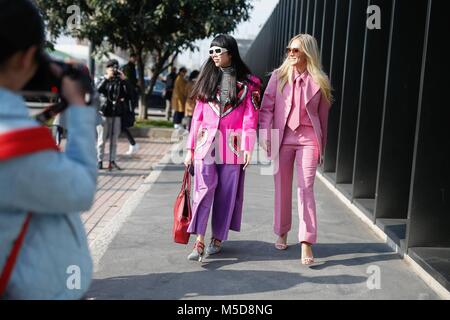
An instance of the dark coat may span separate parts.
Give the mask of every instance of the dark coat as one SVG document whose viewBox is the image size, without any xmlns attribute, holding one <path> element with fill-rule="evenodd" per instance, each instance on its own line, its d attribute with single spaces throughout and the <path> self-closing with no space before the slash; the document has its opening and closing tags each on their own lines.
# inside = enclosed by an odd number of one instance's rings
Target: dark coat
<svg viewBox="0 0 450 320">
<path fill-rule="evenodd" d="M 118 117 L 123 116 L 125 112 L 127 107 L 130 103 L 133 97 L 132 93 L 132 89 L 130 85 L 127 81 L 116 78 L 110 79 L 102 78 L 99 83 L 98 87 L 98 91 L 102 98 L 103 103 L 102 104 L 100 110 L 103 116 L 108 117 Z"/>
</svg>

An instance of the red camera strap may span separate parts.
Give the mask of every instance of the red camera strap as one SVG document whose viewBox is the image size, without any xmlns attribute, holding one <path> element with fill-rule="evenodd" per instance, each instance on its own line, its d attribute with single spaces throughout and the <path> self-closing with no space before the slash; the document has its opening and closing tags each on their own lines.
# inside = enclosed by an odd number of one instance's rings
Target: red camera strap
<svg viewBox="0 0 450 320">
<path fill-rule="evenodd" d="M 8 160 L 15 157 L 18 157 L 37 152 L 47 150 L 53 150 L 60 151 L 48 128 L 44 127 L 36 127 L 32 128 L 19 129 L 0 134 L 0 161 Z"/>
<path fill-rule="evenodd" d="M 29 223 L 31 219 L 31 213 L 28 213 L 26 218 L 23 224 L 20 232 L 18 237 L 14 242 L 12 249 L 8 257 L 4 267 L 0 276 L 0 298 L 5 291 L 15 264 L 18 255 L 23 243 L 28 227 Z"/>
<path fill-rule="evenodd" d="M 5 161 L 14 158 L 41 151 L 50 150 L 60 151 L 49 130 L 45 127 L 37 127 L 35 128 L 30 128 L 14 130 L 0 135 L 0 161 Z M 14 242 L 10 253 L 7 258 L 6 262 L 0 275 L 0 298 L 5 291 L 21 248 L 31 219 L 31 211 L 27 216 L 23 224 L 20 232 L 17 238 Z"/>
</svg>

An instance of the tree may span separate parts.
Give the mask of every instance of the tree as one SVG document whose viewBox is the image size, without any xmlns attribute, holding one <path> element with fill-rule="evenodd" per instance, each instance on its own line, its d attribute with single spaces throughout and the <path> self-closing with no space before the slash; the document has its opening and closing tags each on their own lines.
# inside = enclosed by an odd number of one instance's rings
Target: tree
<svg viewBox="0 0 450 320">
<path fill-rule="evenodd" d="M 94 45 L 97 52 L 119 48 L 132 51 L 138 55 L 138 76 L 140 88 L 144 88 L 144 68 L 147 58 L 151 55 L 154 60 L 153 72 L 147 94 L 151 94 L 158 77 L 172 63 L 174 59 L 182 50 L 196 49 L 192 42 L 220 33 L 228 33 L 234 30 L 239 22 L 248 20 L 249 12 L 252 8 L 250 0 L 162 0 L 158 1 L 146 0 L 65 0 L 52 1 L 46 0 L 35 0 L 42 13 L 48 29 L 54 41 L 60 34 L 70 34 L 80 39 L 89 39 Z M 75 29 L 69 29 L 67 23 L 69 18 L 73 19 L 73 12 L 67 13 L 67 8 L 77 6 L 81 24 Z M 139 109 L 140 118 L 147 118 L 147 111 L 145 105 L 145 98 L 143 93 Z"/>
</svg>

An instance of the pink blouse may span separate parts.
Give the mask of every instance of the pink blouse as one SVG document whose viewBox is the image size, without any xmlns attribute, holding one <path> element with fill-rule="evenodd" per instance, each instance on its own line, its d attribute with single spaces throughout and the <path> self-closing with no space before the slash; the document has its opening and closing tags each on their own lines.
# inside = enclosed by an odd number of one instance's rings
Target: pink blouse
<svg viewBox="0 0 450 320">
<path fill-rule="evenodd" d="M 301 74 L 295 69 L 294 74 L 292 107 L 289 114 L 283 138 L 282 144 L 309 145 L 316 145 L 317 143 L 312 123 L 307 112 L 303 97 L 303 88 L 308 77 L 311 77 L 307 70 Z M 300 124 L 294 132 L 288 125 L 292 121 L 291 117 L 295 114 L 296 108 L 300 108 L 300 118 L 298 122 Z"/>
</svg>

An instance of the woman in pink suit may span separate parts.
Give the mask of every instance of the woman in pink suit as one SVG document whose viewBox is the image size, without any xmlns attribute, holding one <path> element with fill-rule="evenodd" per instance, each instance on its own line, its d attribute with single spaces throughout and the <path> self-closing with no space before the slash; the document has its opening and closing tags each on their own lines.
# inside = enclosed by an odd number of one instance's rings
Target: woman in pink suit
<svg viewBox="0 0 450 320">
<path fill-rule="evenodd" d="M 212 41 L 209 52 L 210 57 L 203 66 L 197 81 L 192 90 L 192 96 L 197 99 L 193 114 L 191 128 L 187 144 L 188 150 L 184 165 L 189 166 L 194 162 L 194 177 L 193 216 L 188 231 L 198 235 L 193 250 L 187 259 L 201 261 L 205 252 L 209 255 L 217 253 L 221 250 L 221 242 L 227 239 L 229 230 L 240 231 L 243 201 L 244 171 L 250 162 L 253 148 L 256 140 L 256 132 L 258 120 L 260 85 L 259 79 L 251 75 L 250 71 L 241 59 L 236 41 L 233 37 L 226 35 L 219 35 Z M 212 207 L 212 238 L 208 247 L 204 251 L 204 241 L 209 215 Z"/>
<path fill-rule="evenodd" d="M 260 113 L 260 129 L 265 129 L 269 132 L 277 129 L 277 135 L 269 134 L 261 140 L 261 145 L 268 153 L 268 157 L 277 162 L 276 171 L 274 175 L 275 189 L 274 231 L 278 238 L 275 245 L 277 249 L 283 250 L 287 249 L 287 235 L 291 228 L 292 214 L 292 183 L 294 162 L 296 165 L 297 181 L 298 212 L 300 221 L 298 236 L 301 247 L 302 264 L 309 265 L 314 262 L 311 246 L 317 242 L 317 231 L 316 208 L 313 188 L 317 166 L 321 163 L 326 142 L 328 114 L 332 99 L 330 82 L 321 67 L 317 42 L 313 36 L 306 34 L 301 34 L 291 39 L 287 48 L 287 57 L 281 66 L 272 73 L 262 101 Z M 276 141 L 271 140 L 273 136 L 277 137 Z"/>
</svg>

